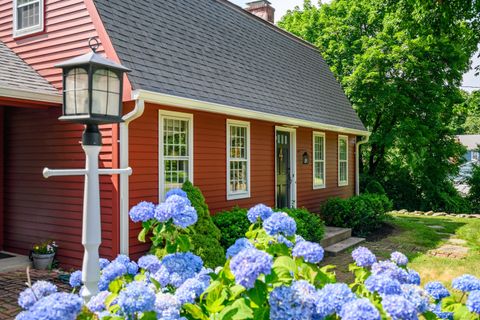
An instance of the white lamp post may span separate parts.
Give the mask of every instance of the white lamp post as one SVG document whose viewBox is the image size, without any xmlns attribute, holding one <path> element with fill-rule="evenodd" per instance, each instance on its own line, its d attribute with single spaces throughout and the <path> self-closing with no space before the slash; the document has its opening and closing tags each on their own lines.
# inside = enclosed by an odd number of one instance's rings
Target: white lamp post
<svg viewBox="0 0 480 320">
<path fill-rule="evenodd" d="M 85 248 L 82 271 L 82 278 L 85 288 L 81 293 L 86 302 L 98 292 L 98 284 L 100 276 L 99 253 L 99 247 L 101 243 L 101 227 L 99 181 L 99 175 L 132 174 L 131 168 L 115 169 L 98 169 L 98 159 L 102 144 L 102 138 L 98 126 L 100 124 L 117 123 L 122 122 L 122 106 L 123 74 L 131 70 L 105 58 L 95 52 L 98 47 L 98 41 L 94 38 L 88 41 L 93 52 L 69 60 L 56 66 L 63 69 L 63 115 L 59 118 L 62 120 L 85 124 L 85 129 L 82 136 L 82 147 L 86 156 L 86 162 L 85 169 L 73 169 L 53 170 L 45 168 L 43 172 L 44 177 L 81 175 L 85 176 L 82 234 L 82 244 Z"/>
</svg>

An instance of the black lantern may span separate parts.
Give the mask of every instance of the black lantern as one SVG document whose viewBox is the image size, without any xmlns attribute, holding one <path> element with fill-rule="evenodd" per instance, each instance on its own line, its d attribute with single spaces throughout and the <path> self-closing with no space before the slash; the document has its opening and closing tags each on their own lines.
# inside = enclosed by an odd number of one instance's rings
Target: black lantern
<svg viewBox="0 0 480 320">
<path fill-rule="evenodd" d="M 97 38 L 89 38 L 89 44 L 92 52 L 80 56 L 61 63 L 55 66 L 63 69 L 63 114 L 59 119 L 84 124 L 94 124 L 117 123 L 122 122 L 122 111 L 123 77 L 125 72 L 129 72 L 129 69 L 106 58 L 96 52 L 99 46 Z"/>
<path fill-rule="evenodd" d="M 303 162 L 303 164 L 309 164 L 309 157 L 307 152 L 305 151 L 303 154 L 302 158 Z"/>
</svg>

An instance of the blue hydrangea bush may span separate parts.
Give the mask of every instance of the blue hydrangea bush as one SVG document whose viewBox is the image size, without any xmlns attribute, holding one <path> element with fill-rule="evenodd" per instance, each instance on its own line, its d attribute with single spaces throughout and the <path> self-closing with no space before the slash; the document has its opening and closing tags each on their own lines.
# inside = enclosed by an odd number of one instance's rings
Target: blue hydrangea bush
<svg viewBox="0 0 480 320">
<path fill-rule="evenodd" d="M 122 254 L 112 261 L 100 259 L 101 273 L 98 294 L 85 303 L 81 299 L 82 283 L 80 271 L 74 272 L 69 280 L 73 293 L 60 293 L 55 285 L 44 281 L 36 282 L 21 293 L 18 302 L 24 311 L 17 316 L 17 320 L 34 319 L 138 319 L 142 320 L 157 319 L 173 320 L 178 319 L 313 319 L 377 320 L 384 319 L 402 320 L 419 319 L 480 319 L 480 280 L 471 275 L 463 275 L 453 281 L 452 288 L 460 294 L 455 298 L 442 283 L 433 281 L 421 287 L 419 274 L 408 267 L 408 258 L 400 252 L 393 252 L 389 260 L 379 261 L 371 251 L 361 246 L 352 252 L 353 263 L 349 267 L 356 279 L 350 284 L 336 282 L 334 266 L 320 266 L 325 251 L 319 244 L 306 241 L 297 235 L 295 220 L 262 204 L 249 209 L 248 215 L 251 225 L 244 238 L 239 239 L 226 251 L 227 262 L 213 270 L 204 267 L 202 259 L 189 251 L 189 244 L 182 240 L 180 230 L 196 222 L 196 213 L 180 190 L 172 190 L 165 202 L 157 206 L 143 201 L 130 211 L 131 220 L 144 223 L 142 238 L 151 232 L 160 250 L 142 257 L 136 263 Z"/>
</svg>

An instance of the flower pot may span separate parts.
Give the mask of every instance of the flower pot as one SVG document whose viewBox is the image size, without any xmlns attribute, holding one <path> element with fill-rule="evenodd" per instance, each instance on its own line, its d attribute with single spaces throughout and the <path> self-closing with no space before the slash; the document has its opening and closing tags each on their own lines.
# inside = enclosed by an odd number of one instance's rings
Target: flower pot
<svg viewBox="0 0 480 320">
<path fill-rule="evenodd" d="M 34 268 L 38 270 L 45 270 L 49 268 L 52 264 L 55 253 L 46 254 L 42 254 L 32 253 L 33 263 Z"/>
</svg>

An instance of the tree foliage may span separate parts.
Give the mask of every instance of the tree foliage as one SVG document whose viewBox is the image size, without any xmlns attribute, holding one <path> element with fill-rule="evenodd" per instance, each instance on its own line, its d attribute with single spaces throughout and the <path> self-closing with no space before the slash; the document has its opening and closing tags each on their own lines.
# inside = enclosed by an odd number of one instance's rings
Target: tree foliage
<svg viewBox="0 0 480 320">
<path fill-rule="evenodd" d="M 302 7 L 288 12 L 279 22 L 279 26 L 316 45 L 347 94 L 362 121 L 372 133 L 369 144 L 362 154 L 362 172 L 370 178 L 380 181 L 397 205 L 399 199 L 405 200 L 401 205 L 408 208 L 423 209 L 435 207 L 441 210 L 444 204 L 433 201 L 442 201 L 451 191 L 450 177 L 457 172 L 460 159 L 465 150 L 455 140 L 451 122 L 456 116 L 455 106 L 464 102 L 464 96 L 459 88 L 463 75 L 470 67 L 470 59 L 476 50 L 480 37 L 480 0 L 334 0 L 329 4 L 313 5 L 307 0 Z"/>
</svg>

